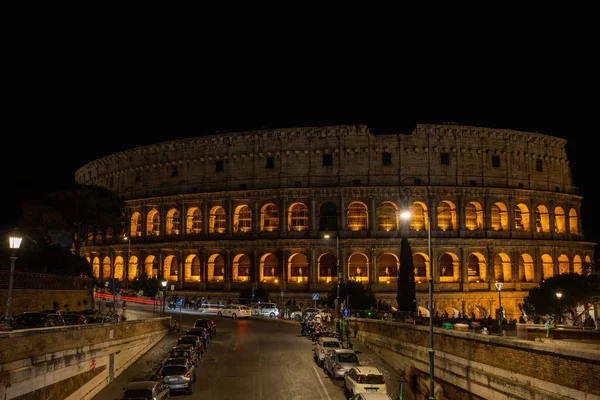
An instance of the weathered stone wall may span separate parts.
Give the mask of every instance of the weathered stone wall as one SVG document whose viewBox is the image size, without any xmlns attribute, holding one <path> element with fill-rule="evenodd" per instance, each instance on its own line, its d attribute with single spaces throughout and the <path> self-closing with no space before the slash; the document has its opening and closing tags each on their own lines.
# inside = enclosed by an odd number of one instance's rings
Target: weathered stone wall
<svg viewBox="0 0 600 400">
<path fill-rule="evenodd" d="M 597 381 L 600 374 L 600 345 L 594 350 L 544 343 L 435 328 L 434 335 L 436 394 L 437 399 L 466 399 L 475 397 L 486 399 L 521 399 L 525 400 L 600 399 L 600 386 Z M 395 368 L 404 371 L 409 379 L 412 392 L 421 397 L 428 392 L 429 361 L 429 329 L 425 327 L 386 321 L 351 319 L 350 326 L 356 337 L 382 356 Z"/>
<path fill-rule="evenodd" d="M 75 311 L 93 308 L 94 306 L 93 293 L 88 290 L 52 290 L 14 289 L 12 296 L 12 314 L 15 315 L 27 311 L 37 311 L 54 309 L 57 304 L 59 309 L 66 309 L 70 311 Z M 5 312 L 7 297 L 7 290 L 0 290 L 0 303 L 3 316 Z"/>
</svg>

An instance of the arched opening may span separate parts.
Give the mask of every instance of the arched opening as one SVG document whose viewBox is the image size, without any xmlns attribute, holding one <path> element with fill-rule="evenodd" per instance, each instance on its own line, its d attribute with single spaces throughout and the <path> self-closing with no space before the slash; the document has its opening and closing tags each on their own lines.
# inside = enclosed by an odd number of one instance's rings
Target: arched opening
<svg viewBox="0 0 600 400">
<path fill-rule="evenodd" d="M 530 215 L 528 207 L 525 204 L 521 203 L 516 205 L 514 210 L 515 220 L 515 228 L 517 231 L 521 231 L 530 232 Z"/>
<path fill-rule="evenodd" d="M 447 318 L 458 318 L 460 312 L 459 311 L 459 310 L 451 306 L 447 306 L 443 308 L 443 311 L 447 314 Z"/>
<path fill-rule="evenodd" d="M 321 205 L 319 211 L 319 231 L 327 231 L 329 230 L 334 231 L 338 231 L 338 225 L 337 221 L 338 217 L 337 207 L 334 203 L 326 202 Z"/>
<path fill-rule="evenodd" d="M 413 264 L 415 271 L 415 283 L 419 283 L 427 281 L 429 274 L 429 260 L 427 255 L 420 253 L 414 253 L 413 256 Z"/>
<path fill-rule="evenodd" d="M 491 226 L 492 230 L 497 231 L 504 231 L 508 229 L 508 211 L 506 205 L 502 202 L 497 202 L 492 205 L 490 210 L 491 214 Z"/>
<path fill-rule="evenodd" d="M 384 202 L 380 204 L 377 210 L 378 218 L 378 229 L 387 232 L 397 230 L 398 224 L 398 208 L 395 203 L 391 202 Z"/>
<path fill-rule="evenodd" d="M 186 282 L 201 282 L 201 273 L 200 268 L 201 270 L 200 260 L 198 256 L 194 254 L 191 254 L 186 257 L 184 267 L 184 276 Z"/>
<path fill-rule="evenodd" d="M 166 280 L 173 281 L 178 281 L 179 271 L 179 263 L 177 257 L 173 255 L 168 255 L 165 259 L 163 263 L 163 276 Z"/>
<path fill-rule="evenodd" d="M 122 281 L 124 277 L 124 260 L 122 256 L 117 256 L 115 257 L 114 266 L 114 278 L 120 281 Z"/>
<path fill-rule="evenodd" d="M 422 306 L 417 306 L 417 309 L 418 315 L 422 317 L 429 318 L 429 316 L 430 314 L 428 309 Z"/>
<path fill-rule="evenodd" d="M 288 214 L 288 231 L 308 231 L 309 227 L 309 213 L 308 209 L 306 205 L 302 203 L 294 203 L 289 207 Z"/>
<path fill-rule="evenodd" d="M 146 257 L 144 264 L 144 271 L 147 277 L 150 278 L 157 278 L 158 276 L 158 261 L 156 257 L 152 255 L 150 255 Z"/>
<path fill-rule="evenodd" d="M 526 253 L 524 253 L 519 256 L 519 278 L 521 282 L 533 282 L 535 279 L 535 271 L 533 257 Z"/>
<path fill-rule="evenodd" d="M 554 225 L 555 229 L 555 233 L 560 234 L 564 234 L 566 231 L 566 221 L 564 209 L 561 207 L 555 207 L 554 211 L 555 217 L 555 223 Z"/>
<path fill-rule="evenodd" d="M 224 208 L 220 206 L 215 206 L 210 210 L 209 219 L 209 233 L 214 234 L 214 233 L 221 234 L 226 233 L 226 216 Z"/>
<path fill-rule="evenodd" d="M 100 273 L 100 261 L 98 257 L 94 257 L 92 266 L 93 268 L 93 276 L 99 279 L 101 278 Z"/>
<path fill-rule="evenodd" d="M 369 267 L 368 258 L 364 254 L 360 253 L 355 253 L 349 257 L 348 264 L 348 274 L 349 278 L 361 283 L 369 283 Z"/>
<path fill-rule="evenodd" d="M 466 229 L 471 231 L 476 230 L 483 230 L 483 208 L 480 203 L 475 201 L 471 201 L 466 205 L 465 210 L 465 225 Z"/>
<path fill-rule="evenodd" d="M 261 231 L 270 232 L 279 231 L 279 215 L 277 207 L 274 204 L 270 203 L 264 205 L 261 210 Z"/>
<path fill-rule="evenodd" d="M 394 254 L 390 253 L 385 253 L 379 257 L 378 264 L 378 282 L 386 284 L 397 284 L 398 280 L 398 275 L 400 264 L 398 257 Z"/>
<path fill-rule="evenodd" d="M 131 281 L 137 278 L 138 278 L 138 258 L 135 256 L 130 256 L 128 264 L 128 280 Z"/>
<path fill-rule="evenodd" d="M 468 258 L 467 272 L 468 276 L 468 281 L 476 283 L 483 282 L 487 282 L 487 270 L 486 266 L 485 257 L 480 253 L 471 253 Z"/>
<path fill-rule="evenodd" d="M 241 205 L 236 208 L 234 214 L 233 228 L 234 232 L 239 233 L 248 233 L 252 231 L 252 211 L 248 205 Z"/>
<path fill-rule="evenodd" d="M 456 208 L 454 204 L 448 200 L 444 200 L 437 204 L 437 225 L 439 230 L 444 231 L 454 230 L 456 226 Z"/>
<path fill-rule="evenodd" d="M 142 235 L 141 214 L 137 211 L 132 214 L 131 218 L 130 229 L 130 233 L 131 237 L 139 237 Z"/>
<path fill-rule="evenodd" d="M 551 256 L 547 254 L 545 254 L 541 256 L 542 266 L 542 281 L 551 277 L 554 276 L 554 269 L 553 260 Z"/>
<path fill-rule="evenodd" d="M 103 260 L 103 265 L 102 278 L 104 279 L 108 279 L 112 278 L 111 264 L 111 260 L 110 257 L 106 256 Z"/>
<path fill-rule="evenodd" d="M 219 254 L 214 254 L 209 257 L 207 264 L 208 280 L 210 282 L 223 282 L 225 275 L 225 261 L 223 257 Z"/>
<path fill-rule="evenodd" d="M 173 208 L 167 212 L 166 225 L 166 235 L 179 235 L 180 231 L 180 214 L 177 209 Z"/>
<path fill-rule="evenodd" d="M 574 272 L 578 274 L 582 274 L 583 273 L 582 260 L 580 256 L 579 255 L 575 255 L 573 260 Z"/>
<path fill-rule="evenodd" d="M 239 254 L 233 258 L 233 280 L 237 282 L 249 282 L 251 279 L 251 264 L 250 259 L 247 255 L 243 254 Z"/>
<path fill-rule="evenodd" d="M 536 224 L 536 231 L 545 233 L 550 232 L 549 225 L 549 215 L 548 208 L 544 205 L 538 205 L 535 212 Z"/>
<path fill-rule="evenodd" d="M 421 202 L 413 202 L 409 208 L 411 216 L 410 222 L 409 229 L 415 231 L 420 231 L 427 228 L 428 218 L 428 212 L 427 208 L 425 204 Z"/>
<path fill-rule="evenodd" d="M 504 253 L 499 253 L 494 256 L 494 275 L 496 281 L 503 282 L 512 282 L 512 273 L 510 257 Z"/>
<path fill-rule="evenodd" d="M 202 231 L 202 216 L 199 207 L 192 207 L 187 210 L 186 221 L 186 234 L 200 234 Z"/>
<path fill-rule="evenodd" d="M 367 207 L 364 203 L 360 202 L 353 202 L 348 206 L 347 213 L 347 226 L 349 230 L 354 231 L 360 231 L 368 229 L 368 211 Z"/>
<path fill-rule="evenodd" d="M 459 271 L 458 258 L 455 254 L 451 253 L 445 253 L 440 256 L 439 260 L 440 282 L 457 282 L 459 279 Z"/>
<path fill-rule="evenodd" d="M 560 274 L 566 274 L 570 273 L 570 264 L 568 256 L 565 254 L 561 254 L 558 258 L 559 275 Z"/>
<path fill-rule="evenodd" d="M 578 222 L 578 216 L 577 211 L 573 208 L 572 207 L 569 211 L 569 221 L 570 233 L 574 235 L 579 235 Z"/>
<path fill-rule="evenodd" d="M 303 254 L 296 253 L 290 256 L 288 260 L 288 282 L 295 282 L 299 283 L 308 282 L 309 274 L 308 261 L 307 257 Z"/>
<path fill-rule="evenodd" d="M 148 236 L 160 236 L 160 217 L 159 213 L 156 209 L 152 209 L 147 213 L 146 234 Z"/>
<path fill-rule="evenodd" d="M 261 282 L 270 283 L 279 283 L 280 272 L 278 259 L 275 255 L 271 253 L 267 253 L 261 257 L 260 264 L 260 278 Z"/>
<path fill-rule="evenodd" d="M 324 283 L 337 282 L 338 276 L 337 259 L 334 255 L 327 253 L 321 255 L 318 259 L 319 283 Z"/>
</svg>

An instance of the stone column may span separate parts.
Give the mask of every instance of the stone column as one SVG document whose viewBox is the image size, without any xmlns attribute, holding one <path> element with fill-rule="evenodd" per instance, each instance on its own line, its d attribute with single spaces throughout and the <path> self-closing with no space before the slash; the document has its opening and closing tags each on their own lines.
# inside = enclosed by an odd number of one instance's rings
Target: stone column
<svg viewBox="0 0 600 400">
<path fill-rule="evenodd" d="M 208 235 L 209 233 L 209 213 L 208 204 L 204 201 L 201 206 L 202 214 L 202 231 L 204 235 Z"/>
<path fill-rule="evenodd" d="M 232 258 L 231 253 L 229 249 L 224 250 L 225 261 L 224 282 L 224 289 L 227 291 L 231 290 L 232 266 Z"/>
<path fill-rule="evenodd" d="M 231 199 L 226 200 L 226 222 L 227 236 L 232 236 L 233 232 L 233 212 L 232 207 L 233 207 Z"/>
<path fill-rule="evenodd" d="M 141 221 L 141 227 L 142 231 L 141 233 L 142 237 L 146 237 L 147 235 L 147 215 L 148 211 L 145 207 L 145 206 L 141 208 L 141 217 L 140 215 Z"/>
<path fill-rule="evenodd" d="M 378 268 L 377 261 L 376 252 L 375 248 L 371 248 L 370 251 L 370 255 L 369 276 L 369 283 L 370 285 L 379 283 L 378 276 L 379 275 L 377 269 Z"/>
<path fill-rule="evenodd" d="M 180 210 L 180 231 L 178 235 L 183 236 L 187 235 L 187 226 L 186 209 L 185 204 L 182 202 Z"/>
<path fill-rule="evenodd" d="M 346 206 L 346 200 L 344 196 L 341 196 L 340 199 L 339 216 L 340 214 L 339 229 L 344 232 L 347 228 L 347 224 L 346 219 L 347 221 Z"/>
<path fill-rule="evenodd" d="M 256 249 L 252 251 L 252 267 L 253 275 L 251 278 L 253 283 L 257 284 L 260 283 L 260 261 L 258 253 Z"/>
<path fill-rule="evenodd" d="M 369 232 L 373 232 L 377 229 L 376 216 L 376 204 L 375 199 L 371 197 L 370 199 L 369 212 L 368 216 L 369 214 L 368 228 Z"/>
<path fill-rule="evenodd" d="M 310 223 L 309 230 L 311 234 L 311 236 L 314 236 L 318 230 L 318 227 L 316 221 L 316 203 L 315 199 L 311 199 L 310 202 Z"/>
<path fill-rule="evenodd" d="M 158 270 L 159 280 L 165 280 L 163 262 L 163 255 L 162 250 L 163 249 L 159 250 L 158 263 L 159 263 Z"/>
<path fill-rule="evenodd" d="M 287 198 L 282 196 L 281 200 L 280 221 L 280 234 L 284 232 L 288 232 L 287 220 L 288 218 L 287 202 Z"/>
<path fill-rule="evenodd" d="M 166 233 L 166 209 L 164 205 L 160 205 L 162 206 L 159 206 L 160 224 L 159 231 L 160 237 L 164 237 Z"/>
<path fill-rule="evenodd" d="M 460 280 L 462 288 L 462 290 L 467 291 L 468 291 L 468 260 L 467 255 L 468 257 L 468 251 L 464 249 L 461 248 L 460 253 Z"/>
<path fill-rule="evenodd" d="M 183 290 L 184 288 L 185 276 L 185 254 L 183 250 L 180 250 L 179 253 L 180 260 L 178 272 L 178 282 L 179 290 Z"/>
<path fill-rule="evenodd" d="M 514 197 L 510 196 L 508 200 L 508 231 L 512 233 L 515 229 L 515 201 Z"/>
<path fill-rule="evenodd" d="M 459 228 L 460 231 L 465 231 L 466 229 L 466 215 L 465 211 L 466 207 L 466 202 L 465 198 L 462 195 L 458 197 L 457 214 L 457 216 Z"/>
<path fill-rule="evenodd" d="M 349 278 L 347 263 L 346 256 L 346 250 L 344 245 L 342 241 L 340 241 L 340 258 L 339 265 L 342 272 L 344 281 L 347 282 Z"/>
<path fill-rule="evenodd" d="M 252 211 L 253 215 L 252 218 L 253 223 L 252 226 L 252 236 L 258 236 L 260 232 L 261 227 L 260 226 L 260 215 L 261 213 L 259 207 L 259 202 L 255 201 L 252 206 Z"/>
<path fill-rule="evenodd" d="M 312 289 L 318 282 L 318 264 L 316 258 L 316 250 L 312 245 L 309 249 L 309 253 L 310 259 L 309 257 L 310 267 L 310 276 L 309 280 L 310 286 Z"/>
</svg>

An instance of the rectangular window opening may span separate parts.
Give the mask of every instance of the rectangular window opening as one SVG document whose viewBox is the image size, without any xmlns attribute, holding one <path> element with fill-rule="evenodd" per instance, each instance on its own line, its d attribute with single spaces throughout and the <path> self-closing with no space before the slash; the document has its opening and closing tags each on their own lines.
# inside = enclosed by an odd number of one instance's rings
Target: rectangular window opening
<svg viewBox="0 0 600 400">
<path fill-rule="evenodd" d="M 266 162 L 266 168 L 269 169 L 273 169 L 275 165 L 274 158 L 275 157 L 269 156 L 271 157 L 267 157 Z"/>
<path fill-rule="evenodd" d="M 493 155 L 492 158 L 492 167 L 497 168 L 501 167 L 500 166 L 500 157 L 497 155 Z"/>
<path fill-rule="evenodd" d="M 543 161 L 539 159 L 537 160 L 536 161 L 536 169 L 538 172 L 542 172 L 543 170 Z"/>
<path fill-rule="evenodd" d="M 329 154 L 324 154 L 322 160 L 322 165 L 325 166 L 332 166 L 333 164 L 333 155 Z"/>
<path fill-rule="evenodd" d="M 216 172 L 219 172 L 224 171 L 224 161 L 222 160 L 217 160 L 216 163 Z"/>
<path fill-rule="evenodd" d="M 389 152 L 386 152 L 382 153 L 382 164 L 385 165 L 391 165 L 392 163 L 392 154 Z"/>
<path fill-rule="evenodd" d="M 441 165 L 450 165 L 450 154 L 448 153 L 441 153 L 440 156 L 440 161 Z"/>
</svg>

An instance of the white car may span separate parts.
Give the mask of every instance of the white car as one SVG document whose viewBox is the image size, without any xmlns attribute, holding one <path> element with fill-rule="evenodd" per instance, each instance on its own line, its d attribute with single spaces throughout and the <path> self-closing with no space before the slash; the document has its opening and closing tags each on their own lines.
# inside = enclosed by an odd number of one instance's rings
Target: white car
<svg viewBox="0 0 600 400">
<path fill-rule="evenodd" d="M 245 305 L 229 304 L 224 307 L 218 311 L 217 316 L 230 317 L 234 319 L 241 318 L 247 318 L 251 316 L 251 309 Z"/>
<path fill-rule="evenodd" d="M 344 388 L 349 397 L 355 396 L 356 394 L 363 393 L 379 393 L 387 394 L 387 388 L 383 374 L 377 367 L 371 366 L 354 366 L 344 375 Z"/>
<path fill-rule="evenodd" d="M 331 351 L 324 359 L 323 368 L 333 379 L 342 379 L 348 370 L 353 367 L 359 365 L 359 360 L 354 350 L 344 349 L 336 349 Z"/>
<path fill-rule="evenodd" d="M 279 310 L 276 304 L 272 303 L 261 303 L 256 305 L 256 306 L 252 308 L 252 315 L 259 316 L 267 316 L 271 318 L 274 318 L 279 316 Z"/>
<path fill-rule="evenodd" d="M 359 393 L 351 398 L 350 400 L 393 400 L 388 394 L 380 393 Z"/>
<path fill-rule="evenodd" d="M 342 345 L 340 341 L 336 338 L 330 337 L 320 337 L 313 349 L 314 355 L 313 354 L 314 361 L 322 367 L 326 357 L 330 354 L 330 351 L 338 349 L 342 349 Z"/>
<path fill-rule="evenodd" d="M 305 315 L 309 315 L 314 317 L 317 314 L 321 316 L 321 319 L 323 316 L 325 311 L 324 309 L 316 308 L 305 308 L 307 309 L 293 311 L 290 315 L 290 319 L 294 320 L 301 321 Z"/>
</svg>

